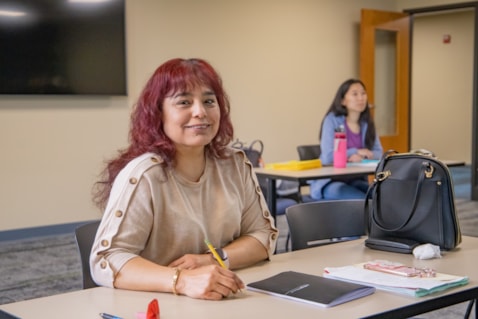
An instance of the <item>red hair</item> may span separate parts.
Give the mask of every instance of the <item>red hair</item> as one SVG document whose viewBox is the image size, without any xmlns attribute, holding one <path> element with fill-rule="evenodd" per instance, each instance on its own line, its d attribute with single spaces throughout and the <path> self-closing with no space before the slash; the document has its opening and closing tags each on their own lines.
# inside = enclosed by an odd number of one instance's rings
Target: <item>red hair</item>
<svg viewBox="0 0 478 319">
<path fill-rule="evenodd" d="M 96 183 L 97 188 L 94 192 L 93 199 L 99 208 L 104 208 L 109 196 L 114 179 L 127 163 L 138 156 L 147 152 L 152 152 L 160 155 L 164 161 L 165 166 L 173 166 L 176 150 L 174 144 L 166 135 L 163 128 L 163 100 L 172 93 L 204 85 L 212 90 L 217 98 L 220 111 L 220 121 L 218 133 L 206 148 L 206 155 L 213 157 L 224 158 L 228 154 L 226 149 L 233 137 L 233 128 L 230 118 L 230 105 L 228 97 L 222 86 L 222 81 L 219 75 L 209 63 L 201 59 L 184 59 L 176 58 L 168 61 L 158 67 L 148 81 L 142 91 L 131 115 L 129 138 L 129 146 L 125 149 L 119 151 L 119 156 L 109 161 L 102 174 L 103 180 Z"/>
</svg>

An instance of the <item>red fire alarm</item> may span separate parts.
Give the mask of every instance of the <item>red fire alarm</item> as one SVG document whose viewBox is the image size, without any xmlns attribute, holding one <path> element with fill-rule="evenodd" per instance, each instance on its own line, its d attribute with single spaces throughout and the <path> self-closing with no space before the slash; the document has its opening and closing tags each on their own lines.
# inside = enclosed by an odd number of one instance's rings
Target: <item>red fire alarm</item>
<svg viewBox="0 0 478 319">
<path fill-rule="evenodd" d="M 448 44 L 451 43 L 451 36 L 450 34 L 447 34 L 443 35 L 443 42 L 444 44 Z"/>
</svg>

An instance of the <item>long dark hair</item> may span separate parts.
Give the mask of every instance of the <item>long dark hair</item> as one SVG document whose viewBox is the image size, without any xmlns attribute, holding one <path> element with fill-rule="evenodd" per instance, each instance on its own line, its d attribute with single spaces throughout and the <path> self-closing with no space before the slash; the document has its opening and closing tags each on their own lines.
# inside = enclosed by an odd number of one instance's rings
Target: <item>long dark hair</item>
<svg viewBox="0 0 478 319">
<path fill-rule="evenodd" d="M 223 88 L 222 81 L 219 75 L 209 63 L 201 59 L 181 59 L 177 58 L 168 61 L 158 67 L 148 81 L 139 97 L 131 116 L 129 135 L 129 147 L 119 151 L 119 155 L 106 163 L 106 167 L 101 175 L 101 181 L 97 182 L 93 191 L 93 202 L 103 210 L 109 197 L 114 180 L 119 173 L 130 161 L 138 156 L 147 152 L 158 153 L 162 158 L 164 167 L 173 165 L 176 152 L 174 144 L 165 133 L 163 127 L 163 103 L 168 94 L 192 88 L 199 85 L 204 85 L 212 89 L 218 101 L 220 112 L 220 122 L 218 132 L 210 144 L 206 146 L 206 154 L 212 157 L 223 158 L 228 155 L 227 148 L 233 137 L 233 128 L 230 116 L 230 105 L 228 97 Z"/>
<path fill-rule="evenodd" d="M 344 115 L 342 116 L 347 116 L 348 112 L 346 108 L 342 103 L 342 101 L 348 91 L 353 84 L 359 84 L 366 90 L 365 86 L 361 80 L 352 78 L 347 80 L 340 85 L 337 91 L 332 103 L 326 113 L 327 114 L 332 113 L 337 116 Z M 374 122 L 370 113 L 370 106 L 367 99 L 367 105 L 364 111 L 360 114 L 359 121 L 360 123 L 364 122 L 368 124 L 367 130 L 365 136 L 365 147 L 368 149 L 372 149 L 376 138 L 376 130 Z M 323 119 L 322 121 L 319 136 L 319 142 L 322 135 L 322 129 Z"/>
</svg>

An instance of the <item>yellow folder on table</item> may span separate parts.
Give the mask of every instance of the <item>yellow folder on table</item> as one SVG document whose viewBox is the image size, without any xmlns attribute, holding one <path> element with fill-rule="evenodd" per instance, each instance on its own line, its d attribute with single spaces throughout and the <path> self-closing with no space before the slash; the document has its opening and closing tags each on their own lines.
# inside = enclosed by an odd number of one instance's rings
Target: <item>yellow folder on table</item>
<svg viewBox="0 0 478 319">
<path fill-rule="evenodd" d="M 273 163 L 266 164 L 265 168 L 280 170 L 304 170 L 323 167 L 322 166 L 321 161 L 320 159 L 316 159 L 312 160 L 302 160 L 304 161 L 292 160 L 287 162 Z"/>
</svg>

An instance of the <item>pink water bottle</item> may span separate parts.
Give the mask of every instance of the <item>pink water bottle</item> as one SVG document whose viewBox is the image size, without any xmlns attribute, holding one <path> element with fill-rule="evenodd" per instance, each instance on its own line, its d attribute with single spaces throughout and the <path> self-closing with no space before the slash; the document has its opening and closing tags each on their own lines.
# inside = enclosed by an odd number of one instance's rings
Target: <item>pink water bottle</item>
<svg viewBox="0 0 478 319">
<path fill-rule="evenodd" d="M 334 149 L 333 166 L 336 168 L 344 168 L 346 167 L 347 159 L 347 147 L 346 136 L 345 131 L 343 126 L 341 126 L 335 131 L 334 142 Z"/>
</svg>

